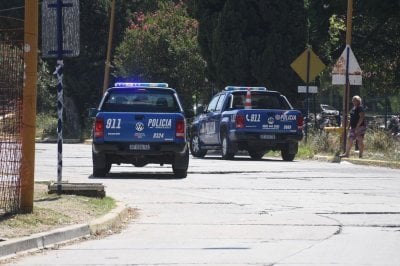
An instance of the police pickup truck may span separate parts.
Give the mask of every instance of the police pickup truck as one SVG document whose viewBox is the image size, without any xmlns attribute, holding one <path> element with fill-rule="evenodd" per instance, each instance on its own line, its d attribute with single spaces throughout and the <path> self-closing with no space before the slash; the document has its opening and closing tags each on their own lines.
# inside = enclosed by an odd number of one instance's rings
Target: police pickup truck
<svg viewBox="0 0 400 266">
<path fill-rule="evenodd" d="M 204 157 L 208 150 L 221 150 L 223 159 L 233 159 L 235 154 L 240 150 L 246 150 L 252 159 L 260 159 L 268 150 L 280 150 L 283 160 L 288 161 L 293 161 L 298 151 L 298 142 L 303 138 L 303 117 L 300 111 L 294 110 L 287 98 L 276 91 L 272 91 L 268 90 L 264 87 L 248 87 L 228 86 L 221 92 L 215 95 L 210 102 L 205 110 L 203 110 L 195 117 L 191 126 L 190 148 L 191 152 L 194 157 Z"/>
<path fill-rule="evenodd" d="M 177 94 L 175 90 L 168 87 L 167 83 L 132 83 L 121 82 L 106 91 L 97 109 L 92 109 L 90 113 L 95 119 L 93 133 L 92 155 L 93 165 L 93 176 L 105 176 L 110 170 L 112 164 L 128 163 L 138 167 L 142 167 L 150 163 L 162 164 L 171 164 L 175 177 L 186 178 L 189 160 L 189 151 L 186 144 L 186 123 L 182 107 Z"/>
</svg>

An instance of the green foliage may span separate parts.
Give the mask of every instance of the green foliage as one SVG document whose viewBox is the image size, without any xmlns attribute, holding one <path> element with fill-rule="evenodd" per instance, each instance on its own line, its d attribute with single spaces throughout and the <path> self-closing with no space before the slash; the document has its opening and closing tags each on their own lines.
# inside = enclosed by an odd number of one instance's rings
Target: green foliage
<svg viewBox="0 0 400 266">
<path fill-rule="evenodd" d="M 365 146 L 364 157 L 368 159 L 374 159 L 390 161 L 396 161 L 400 160 L 400 141 L 392 136 L 387 131 L 381 130 L 376 130 L 368 129 L 364 141 Z M 313 158 L 316 154 L 323 155 L 333 156 L 342 153 L 341 135 L 334 133 L 327 133 L 323 131 L 311 131 L 308 135 L 307 144 L 304 139 L 300 142 L 298 154 L 296 156 L 297 158 L 304 159 Z M 354 152 L 355 148 L 352 148 L 351 152 Z"/>
<path fill-rule="evenodd" d="M 223 1 L 213 1 L 193 0 L 193 14 L 200 22 L 199 35 L 199 42 L 203 54 L 207 61 L 208 73 L 211 73 L 210 78 L 220 86 L 224 86 L 228 84 L 249 85 L 265 85 L 272 89 L 278 90 L 294 99 L 295 88 L 299 82 L 299 78 L 289 66 L 306 47 L 306 15 L 303 1 L 298 0 L 294 1 L 229 0 Z"/>
<path fill-rule="evenodd" d="M 159 81 L 168 82 L 170 86 L 175 87 L 183 99 L 183 103 L 187 109 L 192 106 L 192 95 L 199 93 L 198 89 L 201 88 L 205 81 L 205 62 L 201 57 L 196 38 L 197 30 L 197 22 L 189 17 L 183 4 L 175 4 L 170 2 L 160 3 L 158 11 L 146 14 L 142 12 L 135 13 L 130 25 L 125 34 L 124 39 L 117 48 L 114 63 L 116 67 L 115 74 L 126 78 L 130 78 L 136 81 Z"/>
<path fill-rule="evenodd" d="M 366 133 L 365 141 L 368 145 L 368 149 L 380 152 L 383 152 L 391 150 L 391 148 L 395 146 L 395 140 L 388 132 L 381 130 L 369 130 L 367 135 Z"/>
<path fill-rule="evenodd" d="M 57 105 L 57 92 L 56 85 L 57 83 L 55 78 L 50 72 L 48 64 L 44 61 L 40 60 L 38 68 L 38 75 L 37 98 L 37 112 L 49 115 L 56 117 Z"/>
<path fill-rule="evenodd" d="M 57 137 L 57 126 L 58 120 L 57 122 L 57 117 L 54 115 L 43 113 L 39 113 L 36 118 L 36 137 L 42 139 L 56 139 Z"/>
<path fill-rule="evenodd" d="M 96 106 L 101 98 L 103 91 L 104 70 L 107 47 L 109 28 L 111 4 L 112 0 L 80 0 L 80 53 L 78 57 L 72 58 L 64 58 L 64 78 L 63 83 L 64 95 L 72 98 L 78 108 L 79 122 L 83 128 L 91 127 L 91 124 L 85 124 L 88 108 Z M 114 32 L 112 50 L 112 55 L 117 44 L 122 40 L 124 31 L 129 24 L 129 20 L 133 10 L 149 9 L 153 10 L 157 8 L 158 4 L 158 0 L 141 0 L 137 1 L 123 0 L 117 0 L 116 4 Z M 38 88 L 49 95 L 48 101 L 54 101 L 53 93 L 56 93 L 56 88 L 49 84 L 47 84 L 48 89 Z M 52 73 L 55 69 L 56 65 L 56 59 L 45 59 Z M 45 108 L 50 108 L 46 111 L 53 113 L 54 108 L 46 103 Z M 66 133 L 69 127 L 67 118 L 64 128 Z M 110 84 L 114 82 L 111 78 Z"/>
<path fill-rule="evenodd" d="M 300 142 L 299 149 L 298 148 L 298 153 L 296 155 L 297 158 L 306 159 L 310 159 L 314 157 L 315 153 L 311 146 L 307 145 L 303 142 Z"/>
<path fill-rule="evenodd" d="M 300 146 L 308 147 L 312 150 L 314 154 L 327 153 L 334 154 L 341 150 L 341 146 L 340 139 L 340 135 L 336 133 L 326 133 L 325 131 L 315 130 L 316 131 L 312 131 L 308 132 L 307 141 L 307 143 L 305 143 L 305 137 L 302 142 Z"/>
<path fill-rule="evenodd" d="M 400 2 L 388 0 L 364 0 L 353 2 L 352 35 L 352 49 L 363 71 L 363 87 L 360 89 L 362 94 L 370 96 L 383 96 L 389 94 L 398 94 L 398 87 L 400 83 L 400 37 L 398 33 L 400 29 Z M 332 66 L 340 55 L 344 48 L 346 35 L 346 21 L 347 1 L 309 0 L 309 18 L 311 22 L 310 37 L 310 42 L 317 52 L 326 62 Z"/>
</svg>

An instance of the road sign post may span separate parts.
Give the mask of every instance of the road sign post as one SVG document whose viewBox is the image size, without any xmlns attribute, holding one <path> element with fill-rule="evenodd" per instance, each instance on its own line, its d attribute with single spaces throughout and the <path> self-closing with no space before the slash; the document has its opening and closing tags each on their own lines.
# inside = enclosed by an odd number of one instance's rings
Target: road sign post
<svg viewBox="0 0 400 266">
<path fill-rule="evenodd" d="M 79 4 L 78 0 L 44 0 L 42 6 L 42 29 L 43 57 L 57 57 L 57 64 L 55 72 L 53 74 L 57 76 L 57 111 L 58 115 L 57 134 L 58 153 L 57 182 L 58 193 L 61 194 L 62 190 L 62 155 L 63 137 L 62 133 L 63 121 L 63 71 L 64 65 L 63 60 L 63 56 L 79 56 Z"/>
<path fill-rule="evenodd" d="M 332 85 L 345 85 L 345 88 L 343 98 L 342 127 L 344 128 L 343 133 L 343 149 L 345 153 L 347 142 L 348 115 L 349 103 L 350 89 L 350 85 L 362 85 L 362 71 L 352 51 L 351 47 L 348 44 L 339 58 L 333 68 L 332 73 Z"/>
<path fill-rule="evenodd" d="M 305 128 L 304 126 L 305 132 L 305 141 L 307 144 L 308 128 L 309 104 L 309 83 L 313 81 L 316 77 L 325 67 L 323 63 L 318 57 L 312 50 L 311 48 L 307 48 L 291 65 L 292 68 L 306 84 L 306 109 Z"/>
</svg>

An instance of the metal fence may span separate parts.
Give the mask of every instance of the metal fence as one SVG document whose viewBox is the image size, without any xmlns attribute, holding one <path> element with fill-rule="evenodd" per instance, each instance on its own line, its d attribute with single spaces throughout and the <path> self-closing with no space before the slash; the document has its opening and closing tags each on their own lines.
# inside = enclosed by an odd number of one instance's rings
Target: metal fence
<svg viewBox="0 0 400 266">
<path fill-rule="evenodd" d="M 18 212 L 20 207 L 21 183 L 20 175 L 21 159 L 21 136 L 22 114 L 22 98 L 24 69 L 23 54 L 23 42 L 20 40 L 12 40 L 13 36 L 21 36 L 21 34 L 16 34 L 9 29 L 0 29 L 0 215 Z"/>
</svg>

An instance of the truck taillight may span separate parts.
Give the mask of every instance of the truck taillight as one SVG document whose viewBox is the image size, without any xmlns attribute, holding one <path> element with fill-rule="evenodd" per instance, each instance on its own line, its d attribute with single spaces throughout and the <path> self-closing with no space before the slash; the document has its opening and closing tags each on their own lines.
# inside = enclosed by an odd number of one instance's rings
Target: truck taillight
<svg viewBox="0 0 400 266">
<path fill-rule="evenodd" d="M 103 138 L 104 136 L 104 120 L 101 118 L 96 118 L 95 122 L 94 133 L 95 138 Z"/>
<path fill-rule="evenodd" d="M 245 119 L 244 115 L 236 115 L 235 120 L 236 128 L 244 128 L 245 126 Z"/>
<path fill-rule="evenodd" d="M 304 119 L 302 115 L 298 115 L 297 118 L 297 124 L 298 130 L 303 130 L 304 123 Z"/>
<path fill-rule="evenodd" d="M 185 122 L 182 118 L 181 120 L 177 120 L 176 123 L 176 138 L 185 138 Z"/>
</svg>

